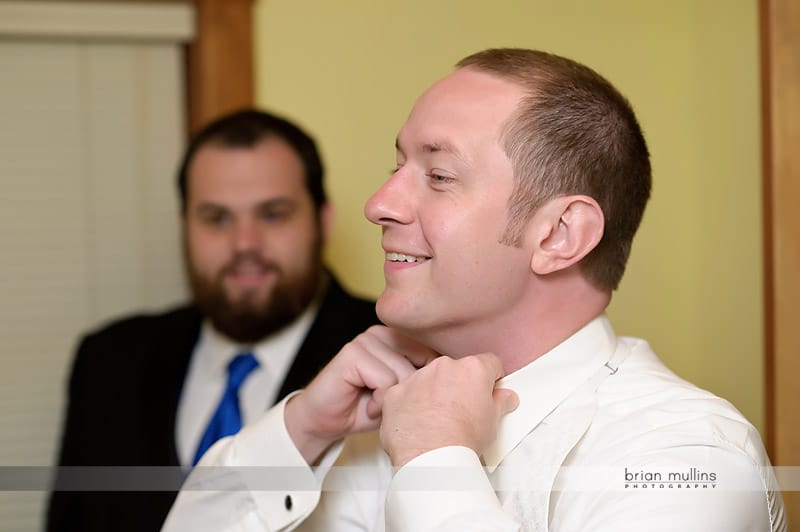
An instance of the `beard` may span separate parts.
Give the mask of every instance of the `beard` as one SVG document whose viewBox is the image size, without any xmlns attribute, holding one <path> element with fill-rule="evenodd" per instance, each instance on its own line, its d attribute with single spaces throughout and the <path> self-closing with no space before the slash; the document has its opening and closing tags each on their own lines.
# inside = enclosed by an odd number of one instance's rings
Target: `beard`
<svg viewBox="0 0 800 532">
<path fill-rule="evenodd" d="M 322 287 L 324 275 L 321 260 L 321 242 L 316 242 L 309 261 L 303 270 L 289 275 L 273 262 L 265 260 L 255 252 L 238 253 L 211 279 L 197 271 L 185 246 L 185 257 L 189 282 L 195 304 L 217 330 L 238 343 L 255 343 L 285 327 L 297 318 L 308 306 Z M 277 279 L 269 294 L 263 296 L 255 292 L 243 294 L 237 301 L 231 300 L 225 291 L 223 280 L 225 274 L 245 261 L 276 274 Z"/>
</svg>

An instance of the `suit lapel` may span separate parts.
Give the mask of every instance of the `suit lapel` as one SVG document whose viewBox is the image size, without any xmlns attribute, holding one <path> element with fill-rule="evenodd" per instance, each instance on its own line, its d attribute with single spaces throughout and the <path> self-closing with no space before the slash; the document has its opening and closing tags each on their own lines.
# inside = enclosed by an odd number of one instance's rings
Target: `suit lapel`
<svg viewBox="0 0 800 532">
<path fill-rule="evenodd" d="M 341 305 L 345 296 L 341 288 L 335 280 L 331 279 L 325 296 L 322 301 L 318 312 L 311 327 L 287 373 L 276 400 L 278 402 L 289 393 L 306 385 L 338 351 L 332 345 L 343 345 L 337 343 L 337 320 L 335 309 L 337 305 Z"/>
<path fill-rule="evenodd" d="M 175 428 L 178 403 L 191 356 L 198 338 L 202 319 L 199 313 L 195 308 L 187 308 L 163 321 L 153 343 L 150 347 L 143 379 L 144 409 L 143 415 L 146 419 L 147 445 L 153 455 L 151 459 L 158 464 L 179 465 L 175 437 Z"/>
</svg>

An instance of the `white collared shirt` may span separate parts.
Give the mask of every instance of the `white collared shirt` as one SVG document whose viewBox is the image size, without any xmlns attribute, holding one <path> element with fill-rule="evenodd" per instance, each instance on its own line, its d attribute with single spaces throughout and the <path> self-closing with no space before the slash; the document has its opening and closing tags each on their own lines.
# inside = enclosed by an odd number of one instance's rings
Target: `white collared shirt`
<svg viewBox="0 0 800 532">
<path fill-rule="evenodd" d="M 757 431 L 729 403 L 678 378 L 660 362 L 644 340 L 616 337 L 606 317 L 600 316 L 548 353 L 497 383 L 518 393 L 521 405 L 502 420 L 496 441 L 480 457 L 467 447 L 445 447 L 422 454 L 395 472 L 375 433 L 351 437 L 327 452 L 318 468 L 310 469 L 292 443 L 283 423 L 283 402 L 236 436 L 222 441 L 209 451 L 200 465 L 249 466 L 253 468 L 195 470 L 181 492 L 165 524 L 165 531 L 195 530 L 248 531 L 264 530 L 407 531 L 443 531 L 596 530 L 758 531 L 785 530 L 782 503 Z"/>
<path fill-rule="evenodd" d="M 260 365 L 249 374 L 239 390 L 243 426 L 255 421 L 273 404 L 288 371 L 316 316 L 319 305 L 315 302 L 290 324 L 274 334 L 252 346 L 237 344 L 214 329 L 208 321 L 204 321 L 199 338 L 191 358 L 178 406 L 175 435 L 179 461 L 183 467 L 191 466 L 200 439 L 223 394 L 228 379 L 227 366 L 235 355 L 252 351 Z"/>
</svg>

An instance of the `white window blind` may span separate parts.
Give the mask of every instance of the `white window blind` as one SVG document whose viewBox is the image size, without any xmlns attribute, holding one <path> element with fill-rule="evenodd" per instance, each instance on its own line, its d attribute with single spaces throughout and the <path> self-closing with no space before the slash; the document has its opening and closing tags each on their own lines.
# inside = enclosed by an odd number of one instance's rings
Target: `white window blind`
<svg viewBox="0 0 800 532">
<path fill-rule="evenodd" d="M 128 312 L 154 310 L 185 298 L 180 252 L 174 174 L 184 142 L 183 42 L 191 36 L 192 13 L 188 5 L 111 2 L 0 2 L 0 350 L 0 466 L 45 466 L 54 464 L 64 405 L 66 378 L 78 335 L 105 321 Z M 0 531 L 39 530 L 43 525 L 45 491 L 0 491 Z"/>
</svg>

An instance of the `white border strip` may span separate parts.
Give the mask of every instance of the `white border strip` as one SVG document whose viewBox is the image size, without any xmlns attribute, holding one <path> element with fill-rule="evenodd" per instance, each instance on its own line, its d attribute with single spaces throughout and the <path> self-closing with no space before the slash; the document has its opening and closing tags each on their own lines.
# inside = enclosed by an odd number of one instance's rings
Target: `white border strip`
<svg viewBox="0 0 800 532">
<path fill-rule="evenodd" d="M 184 42 L 193 39 L 195 32 L 194 7 L 187 3 L 157 3 L 114 1 L 96 2 L 82 1 L 42 1 L 38 0 L 16 1 L 4 1 L 0 2 L 0 37 L 53 37 L 163 40 Z"/>
</svg>

